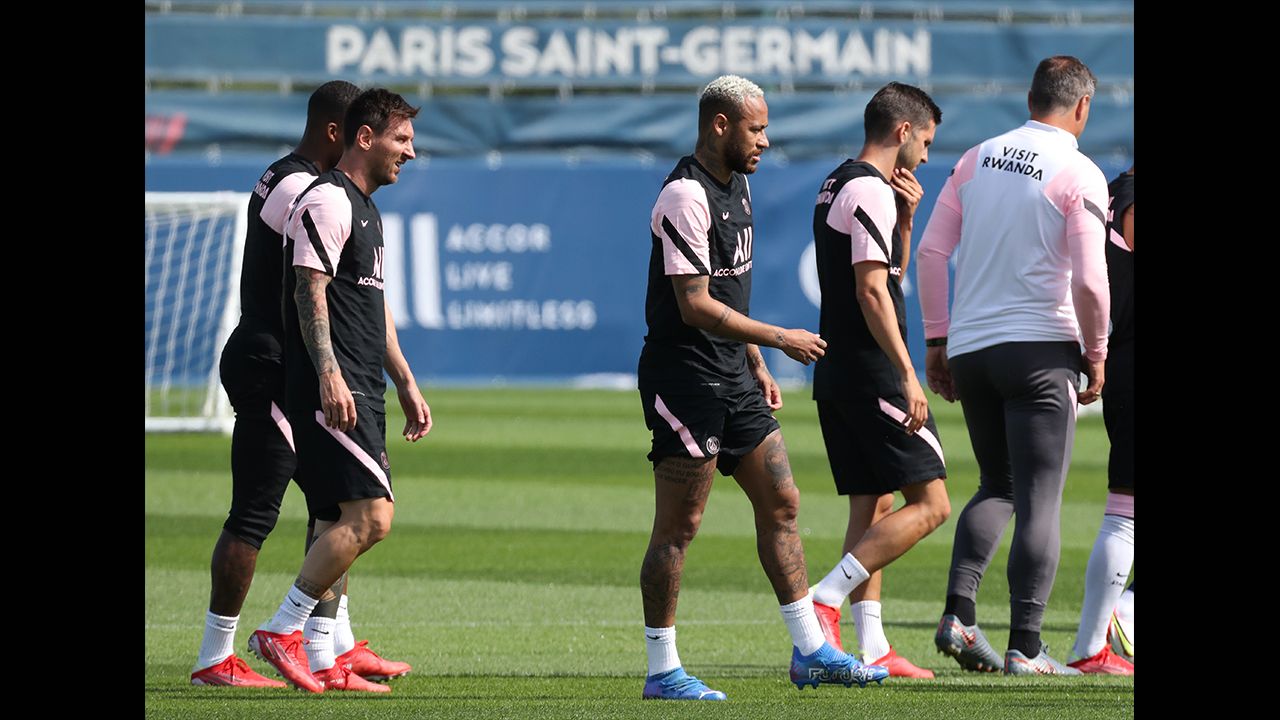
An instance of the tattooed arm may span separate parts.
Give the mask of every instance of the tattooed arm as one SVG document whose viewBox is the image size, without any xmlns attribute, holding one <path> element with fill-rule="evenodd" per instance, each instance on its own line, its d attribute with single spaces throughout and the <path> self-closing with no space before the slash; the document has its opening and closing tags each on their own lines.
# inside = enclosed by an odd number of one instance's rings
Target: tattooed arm
<svg viewBox="0 0 1280 720">
<path fill-rule="evenodd" d="M 327 426 L 344 432 L 355 428 L 356 416 L 354 399 L 344 379 L 333 350 L 327 304 L 326 289 L 332 278 L 327 273 L 302 266 L 296 266 L 297 282 L 293 296 L 297 304 L 302 335 L 318 377 L 321 402 Z"/>
<path fill-rule="evenodd" d="M 749 370 L 756 381 L 765 399 L 771 410 L 781 409 L 783 403 L 780 389 L 768 369 L 758 346 L 749 342 L 746 346 L 746 359 Z"/>
<path fill-rule="evenodd" d="M 687 324 L 717 335 L 757 345 L 764 345 L 781 349 L 791 358 L 806 365 L 822 356 L 827 343 L 818 336 L 803 329 L 785 329 L 757 321 L 735 311 L 709 295 L 709 275 L 672 275 L 672 280 L 682 320 Z"/>
<path fill-rule="evenodd" d="M 397 333 L 390 306 L 384 301 L 386 333 L 386 352 L 384 360 L 384 367 L 396 386 L 398 398 L 406 417 L 406 423 L 402 434 L 407 441 L 415 442 L 426 435 L 432 427 L 430 409 L 422 395 L 406 359 L 399 346 Z"/>
</svg>

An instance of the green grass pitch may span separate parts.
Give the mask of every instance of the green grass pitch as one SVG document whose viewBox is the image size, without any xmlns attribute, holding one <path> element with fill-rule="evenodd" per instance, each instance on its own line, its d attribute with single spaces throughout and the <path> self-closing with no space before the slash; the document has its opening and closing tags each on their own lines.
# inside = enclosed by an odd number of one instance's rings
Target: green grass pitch
<svg viewBox="0 0 1280 720">
<path fill-rule="evenodd" d="M 145 713 L 156 718 L 388 718 L 411 717 L 645 718 L 926 717 L 1113 718 L 1134 716 L 1134 680 L 1111 677 L 1016 679 L 967 673 L 933 649 L 932 637 L 944 597 L 955 518 L 977 486 L 977 472 L 959 408 L 931 398 L 947 457 L 954 518 L 885 571 L 884 610 L 887 634 L 899 652 L 938 673 L 937 681 L 888 680 L 882 687 L 797 689 L 786 680 L 790 641 L 756 556 L 749 504 L 731 479 L 718 476 L 700 534 L 688 553 L 679 612 L 680 652 L 686 668 L 729 696 L 727 704 L 641 702 L 645 663 L 638 572 L 652 520 L 652 473 L 645 457 L 649 440 L 635 392 L 494 389 L 427 391 L 437 426 L 425 440 L 411 446 L 393 434 L 403 423 L 392 395 L 388 422 L 397 514 L 391 536 L 359 560 L 352 571 L 350 608 L 356 635 L 386 656 L 413 663 L 413 674 L 393 682 L 390 695 L 328 694 L 310 697 L 293 690 L 235 690 L 189 686 L 209 593 L 209 556 L 230 502 L 229 439 L 213 435 L 147 435 L 145 487 Z M 1085 568 L 1104 505 L 1107 443 L 1100 415 L 1081 417 L 1063 508 L 1062 560 L 1046 617 L 1044 637 L 1060 661 L 1069 653 L 1078 620 Z M 802 497 L 799 521 L 813 583 L 837 561 L 848 507 L 834 492 L 809 392 L 793 389 L 778 413 Z M 271 673 L 244 648 L 251 630 L 272 613 L 300 567 L 305 519 L 303 496 L 291 485 L 280 523 L 263 548 L 237 636 L 237 652 L 261 672 Z M 978 620 L 999 651 L 1008 634 L 1008 589 L 1005 573 L 1010 529 L 981 589 Z M 857 635 L 846 625 L 846 644 Z"/>
</svg>

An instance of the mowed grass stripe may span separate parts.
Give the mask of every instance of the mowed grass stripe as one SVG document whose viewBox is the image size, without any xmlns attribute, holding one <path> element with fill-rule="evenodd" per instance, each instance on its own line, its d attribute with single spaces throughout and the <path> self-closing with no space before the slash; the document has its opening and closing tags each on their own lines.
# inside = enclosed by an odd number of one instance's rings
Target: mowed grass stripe
<svg viewBox="0 0 1280 720">
<path fill-rule="evenodd" d="M 536 482 L 491 480 L 479 486 L 462 478 L 413 476 L 396 478 L 397 530 L 411 525 L 465 527 L 498 530 L 529 529 L 620 530 L 648 533 L 653 519 L 652 481 L 642 487 L 607 482 L 592 484 L 551 481 Z M 155 471 L 147 477 L 155 492 L 148 492 L 146 507 L 148 515 L 215 519 L 218 526 L 224 520 L 231 493 L 227 478 L 216 473 L 187 474 Z M 699 537 L 720 535 L 751 538 L 755 533 L 750 504 L 732 478 L 717 477 Z M 848 502 L 829 488 L 803 490 L 799 526 L 805 537 L 836 549 L 843 539 Z M 1062 509 L 1063 548 L 1091 548 L 1101 519 L 1096 502 L 1065 502 Z M 953 518 L 921 542 L 951 546 L 955 519 L 970 495 L 952 488 Z M 282 507 L 282 518 L 300 520 L 306 517 L 305 502 L 300 491 L 291 484 Z M 1002 540 L 1007 546 L 1013 536 L 1011 529 Z"/>
<path fill-rule="evenodd" d="M 391 578 L 360 575 L 353 580 L 351 609 L 357 638 L 371 638 L 381 652 L 410 662 L 427 674 L 502 676 L 559 675 L 634 677 L 644 666 L 642 643 L 638 643 L 639 601 L 635 589 L 581 585 L 528 585 L 512 582 L 431 578 Z M 692 670 L 720 677 L 774 677 L 784 668 L 791 644 L 770 593 L 702 589 L 686 591 L 682 597 L 680 638 L 682 655 Z M 147 593 L 155 621 L 146 626 L 148 671 L 179 677 L 194 656 L 200 640 L 189 619 L 200 615 L 198 592 Z M 890 599 L 887 628 L 898 650 L 945 676 L 965 677 L 950 659 L 934 653 L 931 632 L 936 623 L 937 603 Z M 263 573 L 256 581 L 244 611 L 238 645 L 246 643 L 251 628 L 271 614 L 292 577 L 284 573 Z M 202 573 L 195 571 L 152 571 L 147 574 L 148 587 L 199 587 Z M 1057 611 L 1047 619 L 1045 637 L 1052 644 L 1069 642 L 1075 619 Z M 993 642 L 1002 643 L 1008 635 L 1004 624 L 992 623 L 988 628 Z"/>
<path fill-rule="evenodd" d="M 438 426 L 426 441 L 412 446 L 389 439 L 398 503 L 393 535 L 359 561 L 353 573 L 352 611 L 357 633 L 387 655 L 415 663 L 415 675 L 396 681 L 392 697 L 303 697 L 296 693 L 192 688 L 185 683 L 197 648 L 208 590 L 208 558 L 230 500 L 228 439 L 216 436 L 149 436 L 146 441 L 146 709 L 154 717 L 466 717 L 678 717 L 682 715 L 773 718 L 797 711 L 893 718 L 938 716 L 1107 717 L 1132 713 L 1132 679 L 1026 682 L 961 673 L 952 660 L 933 653 L 932 632 L 942 605 L 954 526 L 949 523 L 892 567 L 885 577 L 885 620 L 896 649 L 940 673 L 938 683 L 903 683 L 859 692 L 835 688 L 799 693 L 784 681 L 789 641 L 755 554 L 750 508 L 731 478 L 718 477 L 703 528 L 689 555 L 680 610 L 680 651 L 688 667 L 730 693 L 733 702 L 719 709 L 639 702 L 644 663 L 637 573 L 652 519 L 652 481 L 645 433 L 634 394 L 555 390 L 487 391 L 428 391 Z M 1094 418 L 1083 418 L 1064 510 L 1062 562 L 1046 619 L 1045 638 L 1061 658 L 1069 649 L 1078 616 L 1084 569 L 1105 498 L 1105 435 Z M 846 501 L 834 495 L 811 400 L 793 391 L 780 415 L 803 498 L 800 521 L 814 582 L 838 557 Z M 298 570 L 305 516 L 302 496 L 291 486 L 280 524 L 264 548 L 236 643 L 243 647 L 251 628 L 271 614 Z M 956 514 L 978 483 L 958 408 L 934 402 L 952 475 L 948 483 Z M 992 642 L 1001 648 L 1007 636 L 1008 585 L 1003 573 L 1012 526 L 979 594 L 979 617 Z M 390 397 L 392 431 L 401 422 Z"/>
<path fill-rule="evenodd" d="M 503 529 L 403 524 L 394 528 L 392 536 L 359 559 L 358 570 L 363 575 L 514 580 L 534 584 L 571 584 L 637 587 L 639 569 L 648 540 L 648 532 L 552 529 Z M 686 559 L 684 586 L 700 588 L 738 588 L 764 582 L 753 540 L 747 537 L 712 534 L 698 536 Z M 190 517 L 148 516 L 146 559 L 148 567 L 191 569 L 206 567 L 218 524 L 207 525 L 203 532 L 195 532 Z M 922 599 L 935 598 L 940 604 L 945 592 L 946 574 L 951 552 L 949 544 L 932 543 L 919 546 L 893 566 L 885 584 L 899 589 L 898 596 Z M 259 569 L 286 573 L 299 567 L 305 523 L 294 521 L 282 522 L 269 548 L 259 557 Z M 1079 607 L 1087 549 L 1064 550 L 1060 583 L 1055 590 L 1057 601 Z M 838 557 L 838 541 L 832 537 L 825 544 L 810 538 L 806 550 L 812 582 L 817 582 Z M 1008 553 L 1007 546 L 995 560 L 996 571 L 983 580 L 983 598 L 1007 591 L 1002 571 Z"/>
</svg>

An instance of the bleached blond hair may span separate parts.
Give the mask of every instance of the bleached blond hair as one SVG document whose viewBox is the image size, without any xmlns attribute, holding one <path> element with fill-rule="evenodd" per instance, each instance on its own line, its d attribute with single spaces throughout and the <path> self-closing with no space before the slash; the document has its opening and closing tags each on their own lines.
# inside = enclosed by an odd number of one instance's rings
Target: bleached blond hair
<svg viewBox="0 0 1280 720">
<path fill-rule="evenodd" d="M 699 104 L 699 127 L 704 128 L 716 114 L 723 113 L 732 120 L 740 116 L 747 99 L 754 97 L 764 97 L 764 91 L 752 81 L 737 75 L 723 75 L 710 82 L 702 91 Z"/>
</svg>

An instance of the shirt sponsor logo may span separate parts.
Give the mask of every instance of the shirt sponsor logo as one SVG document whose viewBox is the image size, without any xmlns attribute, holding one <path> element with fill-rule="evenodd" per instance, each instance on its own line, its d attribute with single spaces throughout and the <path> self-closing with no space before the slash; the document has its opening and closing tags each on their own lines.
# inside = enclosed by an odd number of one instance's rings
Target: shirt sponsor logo
<svg viewBox="0 0 1280 720">
<path fill-rule="evenodd" d="M 373 271 L 372 276 L 364 276 L 359 278 L 356 284 L 359 286 L 370 286 L 382 290 L 384 286 L 383 278 L 384 256 L 384 247 L 375 247 L 373 250 Z"/>
<path fill-rule="evenodd" d="M 714 277 L 735 277 L 750 271 L 752 267 L 753 233 L 753 228 L 749 226 L 738 232 L 733 261 L 733 267 L 719 268 L 710 274 Z"/>
<path fill-rule="evenodd" d="M 739 232 L 737 236 L 737 243 L 734 256 L 733 265 L 737 266 L 752 259 L 753 231 L 753 227 L 749 226 Z"/>
<path fill-rule="evenodd" d="M 1037 157 L 1039 153 L 1013 147 L 1002 147 L 1002 157 L 998 158 L 991 156 L 984 157 L 981 167 L 1022 174 L 1037 180 L 1043 180 L 1043 170 L 1035 167 L 1032 163 Z"/>
<path fill-rule="evenodd" d="M 837 181 L 835 178 L 828 178 L 824 183 L 821 190 L 818 195 L 815 205 L 829 204 L 833 202 L 835 194 L 831 189 Z"/>
<path fill-rule="evenodd" d="M 269 183 L 275 173 L 271 170 L 267 170 L 262 177 L 260 181 L 257 182 L 254 189 L 254 193 L 265 200 L 269 193 Z"/>
<path fill-rule="evenodd" d="M 731 268 L 718 268 L 710 274 L 714 277 L 735 277 L 748 272 L 752 269 L 752 261 L 748 261 L 743 265 L 736 266 Z"/>
</svg>

